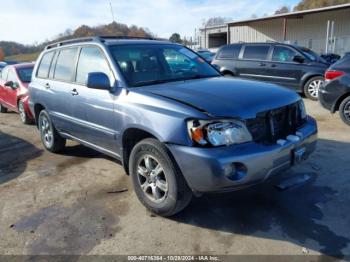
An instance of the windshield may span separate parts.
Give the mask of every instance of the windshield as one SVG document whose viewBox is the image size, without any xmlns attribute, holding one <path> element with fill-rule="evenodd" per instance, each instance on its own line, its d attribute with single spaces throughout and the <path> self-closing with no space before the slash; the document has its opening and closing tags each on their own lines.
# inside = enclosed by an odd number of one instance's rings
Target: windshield
<svg viewBox="0 0 350 262">
<path fill-rule="evenodd" d="M 215 69 L 195 53 L 182 46 L 167 44 L 162 45 L 158 44 L 135 44 L 131 45 L 119 45 L 111 46 L 110 49 L 113 57 L 119 65 L 121 71 L 129 86 L 135 87 L 183 80 L 187 80 L 201 78 L 217 77 L 219 74 Z"/>
<path fill-rule="evenodd" d="M 304 47 L 300 47 L 300 48 L 302 52 L 306 57 L 312 61 L 316 62 L 317 61 L 318 61 L 327 62 L 322 58 L 315 52 L 309 49 Z"/>
<path fill-rule="evenodd" d="M 32 73 L 33 71 L 33 67 L 29 67 L 31 68 L 21 68 L 16 70 L 18 70 L 18 74 L 20 79 L 23 83 L 27 83 L 31 82 Z"/>
</svg>

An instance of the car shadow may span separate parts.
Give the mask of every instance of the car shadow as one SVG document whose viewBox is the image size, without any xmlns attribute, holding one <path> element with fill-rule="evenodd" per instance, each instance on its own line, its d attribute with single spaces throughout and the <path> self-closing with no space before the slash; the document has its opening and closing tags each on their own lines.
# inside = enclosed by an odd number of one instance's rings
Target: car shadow
<svg viewBox="0 0 350 262">
<path fill-rule="evenodd" d="M 20 138 L 4 133 L 0 131 L 0 185 L 14 179 L 21 175 L 25 170 L 27 166 L 27 162 L 30 160 L 38 157 L 42 154 L 43 150 L 37 148 L 30 143 Z"/>
<path fill-rule="evenodd" d="M 265 183 L 244 190 L 219 194 L 206 194 L 199 198 L 194 198 L 189 206 L 182 212 L 176 215 L 170 219 L 198 227 L 234 234 L 245 235 L 292 242 L 311 250 L 316 250 L 323 254 L 336 257 L 345 257 L 341 250 L 349 246 L 350 241 L 347 227 L 345 226 L 340 232 L 348 237 L 342 236 L 332 231 L 330 227 L 339 229 L 339 225 L 348 225 L 346 217 L 349 213 L 350 207 L 346 199 L 350 199 L 350 192 L 340 189 L 341 183 L 332 183 L 333 179 L 342 175 L 343 184 L 349 184 L 350 180 L 345 174 L 337 171 L 328 177 L 326 172 L 319 172 L 323 169 L 333 169 L 328 164 L 333 162 L 340 166 L 347 164 L 345 159 L 340 159 L 336 154 L 332 154 L 332 150 L 339 150 L 349 153 L 350 149 L 349 144 L 326 140 L 320 140 L 317 150 L 311 158 L 303 164 L 303 168 L 296 167 Z M 284 181 L 305 175 L 309 176 L 309 180 L 294 185 L 284 190 L 278 189 L 277 185 Z M 315 171 L 315 159 L 319 166 L 319 171 Z M 331 204 L 331 211 L 324 207 Z M 318 157 L 327 160 L 317 162 Z M 333 208 L 343 212 L 332 212 Z M 226 235 L 224 241 L 231 241 Z"/>
</svg>

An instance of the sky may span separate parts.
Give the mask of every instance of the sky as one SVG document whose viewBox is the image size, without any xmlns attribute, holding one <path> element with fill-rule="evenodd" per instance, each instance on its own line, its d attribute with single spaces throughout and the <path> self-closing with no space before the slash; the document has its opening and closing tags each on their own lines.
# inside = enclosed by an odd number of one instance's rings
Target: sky
<svg viewBox="0 0 350 262">
<path fill-rule="evenodd" d="M 112 22 L 110 1 L 114 11 L 115 21 L 129 25 L 135 25 L 147 28 L 159 37 L 168 38 L 172 33 L 177 32 L 184 36 L 193 36 L 195 28 L 200 27 L 205 19 L 218 16 L 226 17 L 237 20 L 250 18 L 254 14 L 258 16 L 270 14 L 283 5 L 293 7 L 300 0 L 0 0 L 0 40 L 15 41 L 25 44 L 39 43 L 48 39 L 49 40 L 68 29 L 75 29 L 83 24 L 91 26 L 95 26 Z"/>
</svg>

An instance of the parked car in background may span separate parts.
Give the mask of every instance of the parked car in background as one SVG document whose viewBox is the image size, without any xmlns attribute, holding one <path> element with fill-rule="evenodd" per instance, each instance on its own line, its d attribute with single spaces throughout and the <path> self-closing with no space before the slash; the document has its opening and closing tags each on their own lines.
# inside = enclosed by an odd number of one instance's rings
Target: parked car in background
<svg viewBox="0 0 350 262">
<path fill-rule="evenodd" d="M 208 62 L 210 63 L 212 62 L 215 55 L 216 54 L 212 52 L 207 50 L 199 50 L 196 52 Z"/>
<path fill-rule="evenodd" d="M 0 75 L 2 71 L 2 70 L 7 64 L 4 62 L 0 62 Z"/>
<path fill-rule="evenodd" d="M 224 78 L 209 64 L 204 62 L 198 54 L 181 45 L 161 41 L 145 40 L 126 40 L 99 37 L 72 40 L 48 46 L 38 59 L 30 86 L 30 107 L 36 119 L 44 147 L 49 151 L 58 152 L 64 148 L 67 139 L 71 139 L 121 160 L 126 172 L 131 176 L 137 197 L 150 210 L 160 215 L 169 216 L 179 212 L 189 204 L 193 192 L 197 193 L 236 190 L 258 183 L 307 158 L 315 148 L 317 132 L 316 121 L 306 114 L 303 100 L 295 92 L 265 83 Z M 173 60 L 186 62 L 176 64 Z"/>
<path fill-rule="evenodd" d="M 337 62 L 328 69 L 325 74 L 325 85 L 320 88 L 319 96 L 322 106 L 329 110 L 333 113 L 339 111 L 340 116 L 344 123 L 350 126 L 350 56 L 348 55 L 343 58 Z"/>
<path fill-rule="evenodd" d="M 225 76 L 246 78 L 278 84 L 295 90 L 300 93 L 304 93 L 309 99 L 318 100 L 318 90 L 324 80 L 324 73 L 330 64 L 328 63 L 313 51 L 307 48 L 291 45 L 272 42 L 267 43 L 243 43 L 227 45 L 219 49 L 212 63 L 220 68 L 220 72 Z"/>
<path fill-rule="evenodd" d="M 31 80 L 34 64 L 19 64 L 15 65 L 10 65 L 5 67 L 2 71 L 0 79 L 0 113 L 6 113 L 8 109 L 19 113 L 22 123 L 29 124 L 33 121 L 33 117 L 29 109 L 28 102 L 28 85 Z"/>
<path fill-rule="evenodd" d="M 326 54 L 321 54 L 321 57 L 330 64 L 333 64 L 338 61 L 341 57 L 340 55 L 332 53 L 328 53 Z"/>
</svg>

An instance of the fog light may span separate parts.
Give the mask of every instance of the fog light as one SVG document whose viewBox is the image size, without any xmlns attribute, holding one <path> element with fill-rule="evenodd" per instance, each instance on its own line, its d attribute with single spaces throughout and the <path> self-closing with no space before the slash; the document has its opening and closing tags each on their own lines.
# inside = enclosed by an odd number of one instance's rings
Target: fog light
<svg viewBox="0 0 350 262">
<path fill-rule="evenodd" d="M 225 175 L 228 179 L 233 180 L 235 181 L 240 180 L 247 174 L 247 169 L 245 165 L 241 163 L 232 163 L 232 164 L 225 167 L 224 170 Z"/>
</svg>

